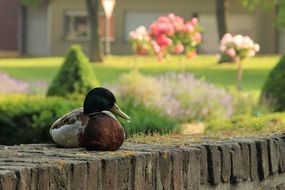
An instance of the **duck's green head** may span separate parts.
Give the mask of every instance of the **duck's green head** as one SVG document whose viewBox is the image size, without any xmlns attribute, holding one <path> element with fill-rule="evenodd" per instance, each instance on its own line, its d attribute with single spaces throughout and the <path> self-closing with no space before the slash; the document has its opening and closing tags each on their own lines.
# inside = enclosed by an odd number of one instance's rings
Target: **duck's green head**
<svg viewBox="0 0 285 190">
<path fill-rule="evenodd" d="M 94 113 L 99 112 L 106 110 L 106 111 L 110 111 L 115 114 L 123 118 L 128 120 L 130 119 L 129 116 L 124 113 L 116 104 L 116 99 L 113 93 L 109 90 L 105 88 L 99 87 L 98 87 L 89 91 L 85 98 L 83 105 L 83 109 L 85 114 L 89 115 Z"/>
</svg>

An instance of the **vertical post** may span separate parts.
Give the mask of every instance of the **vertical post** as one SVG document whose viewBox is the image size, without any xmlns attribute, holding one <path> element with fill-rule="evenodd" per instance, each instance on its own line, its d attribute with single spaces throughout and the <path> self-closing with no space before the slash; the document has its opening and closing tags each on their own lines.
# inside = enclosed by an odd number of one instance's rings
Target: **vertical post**
<svg viewBox="0 0 285 190">
<path fill-rule="evenodd" d="M 237 90 L 240 91 L 241 91 L 242 87 L 241 85 L 242 79 L 242 62 L 240 59 L 237 64 L 238 64 L 237 67 L 238 67 L 237 70 Z"/>
<path fill-rule="evenodd" d="M 105 47 L 106 55 L 109 55 L 111 52 L 111 47 L 110 42 L 111 44 L 110 33 L 111 33 L 110 30 L 110 21 L 115 4 L 116 1 L 114 0 L 102 0 L 102 4 L 104 9 L 106 18 L 105 23 L 106 25 L 105 30 L 106 28 L 105 33 Z"/>
<path fill-rule="evenodd" d="M 110 32 L 110 18 L 108 17 L 106 17 L 106 23 L 105 21 L 106 25 L 106 30 L 105 45 L 106 55 L 110 55 L 111 51 L 110 46 L 111 41 Z"/>
</svg>

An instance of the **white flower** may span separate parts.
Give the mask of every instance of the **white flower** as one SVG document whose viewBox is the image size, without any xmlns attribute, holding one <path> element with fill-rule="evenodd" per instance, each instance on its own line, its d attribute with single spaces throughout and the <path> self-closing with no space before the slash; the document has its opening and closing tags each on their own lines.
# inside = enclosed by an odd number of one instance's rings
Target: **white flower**
<svg viewBox="0 0 285 190">
<path fill-rule="evenodd" d="M 261 49 L 260 48 L 259 44 L 255 43 L 257 44 L 254 44 L 254 51 L 257 52 Z"/>
<path fill-rule="evenodd" d="M 227 34 L 224 34 L 223 38 L 221 40 L 221 45 L 226 45 L 228 43 L 232 42 L 233 38 L 233 36 L 229 33 L 225 33 Z"/>
<path fill-rule="evenodd" d="M 233 36 L 227 32 L 223 37 L 220 42 L 220 46 L 221 58 L 223 54 L 224 55 L 225 55 L 236 61 L 240 59 L 239 58 L 243 59 L 247 57 L 251 57 L 255 55 L 260 49 L 260 48 L 259 44 L 253 42 L 253 40 L 248 36 L 243 36 L 239 34 L 234 36 Z"/>
<path fill-rule="evenodd" d="M 129 34 L 132 39 L 143 40 L 149 40 L 149 38 L 148 33 L 145 27 L 143 26 L 139 26 L 135 31 L 131 31 L 130 34 Z"/>
<path fill-rule="evenodd" d="M 239 49 L 243 44 L 244 39 L 242 35 L 237 35 L 233 37 L 233 41 L 236 45 Z"/>
<path fill-rule="evenodd" d="M 254 46 L 254 44 L 251 38 L 247 36 L 245 36 L 243 40 L 243 44 L 244 48 L 250 48 Z"/>
<path fill-rule="evenodd" d="M 220 47 L 220 51 L 223 52 L 226 50 L 226 46 L 225 45 L 221 45 Z"/>
</svg>

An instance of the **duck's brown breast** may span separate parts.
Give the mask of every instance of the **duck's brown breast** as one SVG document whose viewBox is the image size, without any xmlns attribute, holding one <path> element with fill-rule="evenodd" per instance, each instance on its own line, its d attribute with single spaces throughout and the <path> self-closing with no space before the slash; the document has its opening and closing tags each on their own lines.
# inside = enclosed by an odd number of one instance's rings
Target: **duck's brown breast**
<svg viewBox="0 0 285 190">
<path fill-rule="evenodd" d="M 99 113 L 94 116 L 90 117 L 90 118 L 87 125 L 85 129 L 84 139 L 85 143 L 85 148 L 89 150 L 96 150 L 111 151 L 116 150 L 123 144 L 124 140 L 124 131 L 120 123 L 115 119 L 103 113 Z"/>
</svg>

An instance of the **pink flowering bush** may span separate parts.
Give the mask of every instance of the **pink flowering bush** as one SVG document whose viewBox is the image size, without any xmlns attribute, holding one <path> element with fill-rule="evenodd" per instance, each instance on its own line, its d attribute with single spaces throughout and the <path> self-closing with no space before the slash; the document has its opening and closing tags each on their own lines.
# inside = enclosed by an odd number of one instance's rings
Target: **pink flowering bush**
<svg viewBox="0 0 285 190">
<path fill-rule="evenodd" d="M 159 60 L 161 60 L 168 54 L 172 54 L 176 55 L 185 54 L 189 58 L 193 58 L 197 55 L 196 52 L 197 47 L 202 41 L 201 28 L 197 18 L 193 18 L 189 21 L 185 21 L 182 17 L 177 16 L 172 13 L 168 15 L 160 17 L 154 22 L 150 25 L 148 31 L 142 25 L 134 31 L 130 32 L 131 41 L 134 52 L 139 55 L 153 54 L 157 55 Z"/>
<path fill-rule="evenodd" d="M 260 49 L 260 47 L 256 42 L 255 44 L 251 38 L 247 36 L 237 35 L 234 36 L 229 33 L 226 33 L 223 37 L 220 42 L 220 58 L 219 62 L 237 62 L 242 60 L 246 58 L 254 56 Z"/>
</svg>

